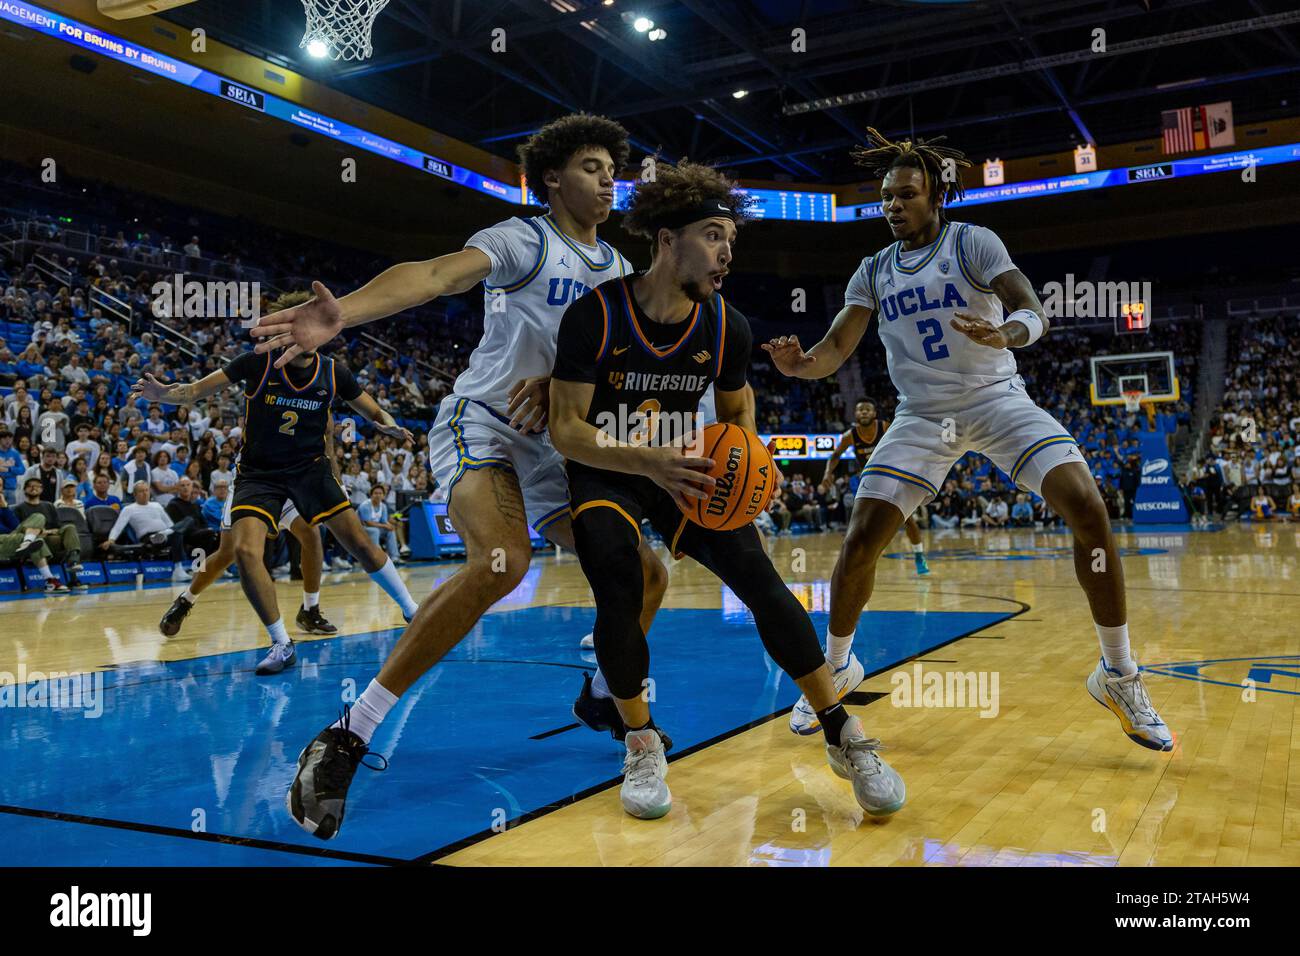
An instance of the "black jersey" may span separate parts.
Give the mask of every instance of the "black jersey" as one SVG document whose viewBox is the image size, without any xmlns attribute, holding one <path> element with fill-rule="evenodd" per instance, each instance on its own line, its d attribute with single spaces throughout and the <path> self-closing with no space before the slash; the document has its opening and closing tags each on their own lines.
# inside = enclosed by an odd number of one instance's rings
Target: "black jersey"
<svg viewBox="0 0 1300 956">
<path fill-rule="evenodd" d="M 849 431 L 852 436 L 855 458 L 860 464 L 865 464 L 881 438 L 888 425 L 877 418 L 869 425 L 864 427 L 854 424 Z"/>
<path fill-rule="evenodd" d="M 231 382 L 244 382 L 245 418 L 238 464 L 241 471 L 277 471 L 306 464 L 324 455 L 326 432 L 331 422 L 330 407 L 336 395 L 348 401 L 358 398 L 362 390 L 348 369 L 331 358 L 317 354 L 306 368 L 296 368 L 291 364 L 279 369 L 274 368 L 272 351 L 261 355 L 246 351 L 233 360 L 223 371 Z"/>
<path fill-rule="evenodd" d="M 744 316 L 717 295 L 694 307 L 686 318 L 673 324 L 649 320 L 634 299 L 631 276 L 602 283 L 569 306 L 560 323 L 553 377 L 596 386 L 586 421 L 622 441 L 643 444 L 669 444 L 696 429 L 699 400 L 712 383 L 725 392 L 744 388 L 753 335 Z"/>
</svg>

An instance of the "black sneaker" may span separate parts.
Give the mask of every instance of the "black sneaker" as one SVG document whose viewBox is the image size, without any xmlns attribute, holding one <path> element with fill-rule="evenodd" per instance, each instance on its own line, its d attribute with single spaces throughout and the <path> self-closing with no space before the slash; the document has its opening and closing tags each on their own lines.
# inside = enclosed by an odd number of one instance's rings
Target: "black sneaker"
<svg viewBox="0 0 1300 956">
<path fill-rule="evenodd" d="M 317 634 L 334 634 L 338 631 L 337 627 L 322 616 L 318 606 L 308 609 L 301 605 L 296 618 L 297 626 L 308 633 Z"/>
<path fill-rule="evenodd" d="M 572 708 L 572 713 L 580 722 L 591 730 L 599 732 L 608 730 L 616 741 L 625 741 L 627 731 L 613 699 L 609 697 L 596 697 L 592 691 L 592 676 L 584 671 L 582 689 Z M 656 727 L 664 746 L 664 751 L 668 752 L 672 747 L 672 739 L 660 728 Z"/>
<path fill-rule="evenodd" d="M 161 619 L 159 627 L 162 634 L 169 637 L 174 636 L 180 631 L 182 624 L 194 606 L 192 602 L 185 599 L 183 595 L 178 595 Z"/>
<path fill-rule="evenodd" d="M 297 774 L 286 795 L 286 807 L 297 824 L 309 833 L 323 840 L 336 837 L 344 820 L 347 792 L 359 764 L 374 770 L 386 770 L 386 759 L 381 767 L 362 763 L 369 752 L 367 747 L 356 734 L 347 729 L 349 711 L 345 708 L 342 728 L 331 726 L 322 731 L 299 756 Z"/>
<path fill-rule="evenodd" d="M 69 568 L 65 568 L 66 573 L 68 578 L 67 583 L 70 591 L 80 593 L 88 592 L 88 586 L 80 581 L 75 571 Z"/>
</svg>

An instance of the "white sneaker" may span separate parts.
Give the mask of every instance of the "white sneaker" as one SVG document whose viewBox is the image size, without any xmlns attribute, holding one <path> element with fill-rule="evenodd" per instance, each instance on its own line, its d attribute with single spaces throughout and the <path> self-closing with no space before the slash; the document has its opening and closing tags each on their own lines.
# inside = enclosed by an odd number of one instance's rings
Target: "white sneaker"
<svg viewBox="0 0 1300 956">
<path fill-rule="evenodd" d="M 841 700 L 861 684 L 865 676 L 864 667 L 852 652 L 847 662 L 843 667 L 833 671 L 833 676 L 837 700 Z M 801 696 L 791 712 L 790 728 L 793 733 L 800 735 L 812 735 L 820 730 L 820 720 L 805 696 Z"/>
<path fill-rule="evenodd" d="M 255 673 L 260 676 L 272 675 L 280 672 L 296 663 L 296 652 L 293 642 L 283 643 L 273 643 L 268 653 L 256 667 Z"/>
<path fill-rule="evenodd" d="M 1116 715 L 1125 734 L 1140 746 L 1159 751 L 1170 751 L 1173 747 L 1172 737 L 1166 725 L 1156 712 L 1149 698 L 1139 672 L 1123 677 L 1118 670 L 1107 667 L 1103 656 L 1085 684 L 1092 697 Z"/>
<path fill-rule="evenodd" d="M 331 568 L 336 571 L 350 571 L 352 568 L 351 564 L 345 559 L 341 557 L 335 557 L 330 563 Z"/>
<path fill-rule="evenodd" d="M 177 565 L 174 569 L 171 578 L 172 582 L 187 582 L 192 580 L 192 574 L 187 571 L 183 566 Z"/>
<path fill-rule="evenodd" d="M 860 720 L 856 716 L 850 718 L 841 732 L 841 745 L 837 746 L 826 743 L 826 749 L 829 763 L 836 775 L 852 782 L 855 798 L 864 811 L 873 816 L 885 816 L 894 813 L 904 805 L 906 798 L 906 788 L 901 776 L 876 754 L 882 743 L 876 738 L 866 738 Z"/>
<path fill-rule="evenodd" d="M 625 741 L 627 751 L 624 764 L 624 779 L 620 794 L 623 807 L 632 816 L 643 819 L 657 819 L 667 814 L 671 808 L 671 794 L 665 782 L 668 770 L 661 737 L 652 727 L 642 730 L 627 733 Z"/>
<path fill-rule="evenodd" d="M 589 633 L 580 640 L 580 648 L 585 649 L 594 649 L 594 634 Z"/>
</svg>

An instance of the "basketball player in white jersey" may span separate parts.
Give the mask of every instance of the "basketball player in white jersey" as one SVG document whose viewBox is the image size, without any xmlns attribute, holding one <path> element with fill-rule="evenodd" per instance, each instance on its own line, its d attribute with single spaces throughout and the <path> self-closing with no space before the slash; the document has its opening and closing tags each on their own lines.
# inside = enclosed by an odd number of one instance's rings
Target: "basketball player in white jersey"
<svg viewBox="0 0 1300 956">
<path fill-rule="evenodd" d="M 302 828 L 325 840 L 334 837 L 343 822 L 347 790 L 377 728 L 401 695 L 457 644 L 491 606 L 517 588 L 532 558 L 528 525 L 561 547 L 574 550 L 564 464 L 545 433 L 547 395 L 559 324 L 567 305 L 598 284 L 633 271 L 627 260 L 595 234 L 614 206 L 614 174 L 627 163 L 629 148 L 624 127 L 603 117 L 580 114 L 562 118 L 540 129 L 519 151 L 527 182 L 551 209 L 546 215 L 506 220 L 471 236 L 463 250 L 431 260 L 395 265 L 355 292 L 336 300 L 321 283 L 314 283 L 315 301 L 262 319 L 251 333 L 262 340 L 257 351 L 285 346 L 284 360 L 334 337 L 345 328 L 376 321 L 442 296 L 466 292 L 482 281 L 485 288 L 484 333 L 466 368 L 442 403 L 429 437 L 430 472 L 448 491 L 449 515 L 466 546 L 466 563 L 425 600 L 377 676 L 343 717 L 320 733 L 301 753 L 298 773 L 286 798 L 290 813 Z M 647 545 L 640 550 L 646 589 L 641 625 L 648 629 L 662 597 L 668 573 Z"/>
<path fill-rule="evenodd" d="M 953 464 L 968 450 L 984 454 L 1022 489 L 1041 495 L 1073 532 L 1076 576 L 1087 597 L 1101 647 L 1101 659 L 1086 683 L 1090 695 L 1116 715 L 1124 732 L 1141 747 L 1171 751 L 1173 737 L 1151 703 L 1130 650 L 1123 571 L 1103 500 L 1073 437 L 1026 394 L 1011 349 L 1030 346 L 1045 333 L 1049 325 L 1031 283 L 1013 264 L 1002 242 L 990 229 L 948 221 L 944 207 L 963 196 L 956 165 L 970 165 L 959 151 L 924 141 L 892 143 L 871 129 L 869 147 L 855 150 L 855 158 L 881 179 L 882 210 L 895 242 L 862 262 L 849 284 L 845 305 L 822 340 L 805 353 L 794 336 L 774 339 L 764 347 L 784 374 L 816 379 L 832 374 L 852 355 L 874 315 L 885 347 L 889 374 L 900 398 L 897 416 L 864 468 L 847 534 L 834 572 L 827 651 L 842 694 L 861 682 L 864 669 L 850 651 L 858 621 L 872 592 L 877 559 L 907 514 L 936 495 Z"/>
</svg>

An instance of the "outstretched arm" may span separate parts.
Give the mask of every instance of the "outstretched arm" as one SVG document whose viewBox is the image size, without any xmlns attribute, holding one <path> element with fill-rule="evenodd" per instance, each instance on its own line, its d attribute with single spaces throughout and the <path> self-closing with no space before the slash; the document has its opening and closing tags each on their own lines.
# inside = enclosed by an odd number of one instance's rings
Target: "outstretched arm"
<svg viewBox="0 0 1300 956">
<path fill-rule="evenodd" d="M 169 405 L 185 405 L 203 399 L 229 386 L 232 382 L 223 370 L 218 370 L 195 382 L 184 384 L 177 383 L 167 384 L 160 381 L 151 373 L 147 373 L 130 388 L 132 398 L 142 397 L 147 400 Z"/>
<path fill-rule="evenodd" d="M 359 289 L 337 300 L 321 282 L 313 282 L 314 298 L 301 305 L 262 316 L 250 330 L 252 336 L 260 340 L 254 350 L 259 353 L 283 347 L 286 352 L 275 361 L 280 368 L 295 356 L 324 344 L 347 328 L 372 322 L 420 305 L 440 296 L 465 292 L 487 277 L 491 270 L 491 260 L 481 249 L 470 247 L 426 261 L 401 263 L 386 270 Z"/>
<path fill-rule="evenodd" d="M 372 396 L 368 392 L 362 391 L 355 399 L 347 400 L 347 404 L 375 426 L 377 431 L 405 442 L 414 442 L 413 436 L 408 430 L 397 425 L 391 414 L 381 408 Z"/>
<path fill-rule="evenodd" d="M 859 305 L 846 305 L 838 314 L 823 339 L 805 353 L 800 346 L 797 336 L 780 336 L 761 346 L 769 353 L 778 369 L 787 376 L 809 379 L 824 378 L 836 372 L 856 349 L 875 311 Z"/>
</svg>

